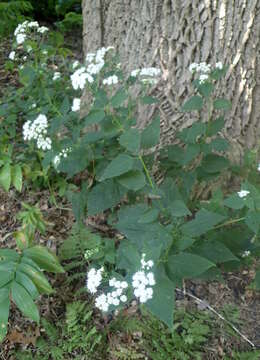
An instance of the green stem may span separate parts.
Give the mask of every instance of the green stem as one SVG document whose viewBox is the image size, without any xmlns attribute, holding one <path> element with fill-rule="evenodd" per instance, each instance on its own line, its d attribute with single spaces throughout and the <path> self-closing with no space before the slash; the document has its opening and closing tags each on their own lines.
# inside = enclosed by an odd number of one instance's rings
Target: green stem
<svg viewBox="0 0 260 360">
<path fill-rule="evenodd" d="M 225 222 L 225 223 L 215 226 L 214 229 L 216 229 L 229 225 L 242 221 L 246 218 L 244 217 L 243 217 L 236 219 L 232 219 Z"/>
<path fill-rule="evenodd" d="M 154 185 L 151 178 L 150 174 L 142 157 L 140 154 L 138 157 L 140 161 L 141 162 L 146 175 L 150 185 L 152 189 L 154 189 Z"/>
</svg>

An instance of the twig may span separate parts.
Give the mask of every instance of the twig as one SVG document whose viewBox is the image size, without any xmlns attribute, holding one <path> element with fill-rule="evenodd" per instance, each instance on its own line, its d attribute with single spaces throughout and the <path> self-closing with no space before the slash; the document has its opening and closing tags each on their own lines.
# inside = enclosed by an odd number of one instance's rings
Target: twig
<svg viewBox="0 0 260 360">
<path fill-rule="evenodd" d="M 222 320 L 226 322 L 229 326 L 247 342 L 253 347 L 255 348 L 256 347 L 253 342 L 252 342 L 243 334 L 228 320 L 226 319 L 213 308 L 208 304 L 204 301 L 192 294 L 186 291 L 186 290 L 184 291 L 178 288 L 176 288 L 176 291 L 188 296 L 191 298 L 192 298 L 198 303 L 202 304 L 216 315 Z"/>
</svg>

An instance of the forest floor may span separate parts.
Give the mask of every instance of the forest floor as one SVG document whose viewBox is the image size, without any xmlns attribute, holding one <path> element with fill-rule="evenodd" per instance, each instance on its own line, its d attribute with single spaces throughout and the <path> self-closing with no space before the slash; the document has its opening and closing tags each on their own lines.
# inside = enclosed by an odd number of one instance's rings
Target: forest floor
<svg viewBox="0 0 260 360">
<path fill-rule="evenodd" d="M 85 292 L 76 298 L 75 292 L 82 284 L 75 283 L 68 286 L 64 274 L 50 277 L 51 282 L 56 291 L 54 295 L 42 297 L 38 303 L 41 313 L 41 317 L 55 326 L 58 333 L 58 340 L 54 341 L 47 337 L 48 331 L 43 324 L 38 325 L 24 318 L 16 308 L 12 307 L 8 334 L 0 348 L 0 359 L 7 360 L 26 359 L 38 359 L 37 355 L 42 354 L 38 343 L 38 339 L 45 339 L 45 354 L 40 356 L 39 359 L 88 359 L 92 360 L 147 359 L 165 360 L 170 359 L 244 359 L 255 360 L 260 359 L 260 354 L 252 351 L 260 348 L 260 294 L 250 289 L 248 285 L 253 278 L 255 273 L 254 268 L 244 269 L 239 272 L 224 274 L 224 282 L 213 282 L 191 281 L 183 285 L 186 286 L 176 293 L 176 327 L 173 335 L 161 324 L 150 318 L 146 314 L 141 316 L 140 312 L 134 304 L 122 314 L 116 315 L 112 319 L 103 318 L 99 312 L 93 310 L 91 300 Z M 0 248 L 14 248 L 15 244 L 12 234 L 20 225 L 16 218 L 17 213 L 21 210 L 21 203 L 37 204 L 42 212 L 47 225 L 47 230 L 45 234 L 37 237 L 36 241 L 47 246 L 57 253 L 62 243 L 68 236 L 74 222 L 72 211 L 62 210 L 51 204 L 48 190 L 24 192 L 18 195 L 14 190 L 6 193 L 0 189 Z M 71 347 L 71 353 L 65 343 L 71 343 L 70 333 L 65 331 L 68 313 L 67 305 L 77 301 L 85 302 L 92 313 L 87 326 L 79 329 L 86 329 L 86 334 L 80 334 L 80 342 L 88 343 L 88 336 L 89 322 L 95 329 L 95 340 L 98 344 L 94 352 L 89 348 L 84 355 L 82 349 L 83 345 Z M 7 38 L 0 48 L 0 98 L 3 93 L 4 87 L 16 81 L 15 77 L 11 77 L 4 69 L 3 65 L 10 50 L 10 43 Z M 76 58 L 81 59 L 81 39 L 69 37 L 66 45 L 72 45 Z M 52 346 L 61 350 L 60 355 L 53 355 L 50 349 Z M 68 209 L 69 204 L 59 204 Z"/>
</svg>

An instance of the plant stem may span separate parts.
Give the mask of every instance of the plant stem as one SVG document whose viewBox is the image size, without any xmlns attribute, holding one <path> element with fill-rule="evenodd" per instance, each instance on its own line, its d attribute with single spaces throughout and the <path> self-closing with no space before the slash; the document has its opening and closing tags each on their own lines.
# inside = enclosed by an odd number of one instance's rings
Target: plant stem
<svg viewBox="0 0 260 360">
<path fill-rule="evenodd" d="M 150 185 L 152 189 L 154 189 L 154 185 L 151 178 L 150 174 L 142 157 L 140 154 L 138 157 L 140 161 L 141 162 L 146 175 L 148 179 Z"/>
<path fill-rule="evenodd" d="M 217 229 L 225 226 L 230 225 L 234 223 L 236 223 L 244 220 L 246 218 L 244 217 L 240 217 L 242 218 L 234 219 L 229 220 L 222 224 L 215 226 L 214 229 Z"/>
</svg>

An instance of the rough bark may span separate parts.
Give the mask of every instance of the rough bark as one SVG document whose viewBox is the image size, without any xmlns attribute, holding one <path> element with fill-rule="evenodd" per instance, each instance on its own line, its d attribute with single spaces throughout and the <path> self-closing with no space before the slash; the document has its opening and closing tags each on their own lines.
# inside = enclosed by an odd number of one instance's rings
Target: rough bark
<svg viewBox="0 0 260 360">
<path fill-rule="evenodd" d="M 95 50 L 102 46 L 114 45 L 119 52 L 122 64 L 127 72 L 135 68 L 151 66 L 160 66 L 163 72 L 162 79 L 153 91 L 160 100 L 159 110 L 161 114 L 162 130 L 162 144 L 173 142 L 177 128 L 188 126 L 194 121 L 195 117 L 185 115 L 179 111 L 181 105 L 188 96 L 191 76 L 188 70 L 190 63 L 204 61 L 214 64 L 219 60 L 230 67 L 222 87 L 218 89 L 218 94 L 223 94 L 232 101 L 232 108 L 227 116 L 225 136 L 232 140 L 235 145 L 234 150 L 238 159 L 245 147 L 252 147 L 257 144 L 260 132 L 260 49 L 259 45 L 260 27 L 260 0 L 94 0 L 83 0 L 83 8 L 84 26 L 83 30 L 84 42 L 84 54 Z M 142 125 L 149 121 L 149 114 L 142 115 Z"/>
</svg>

